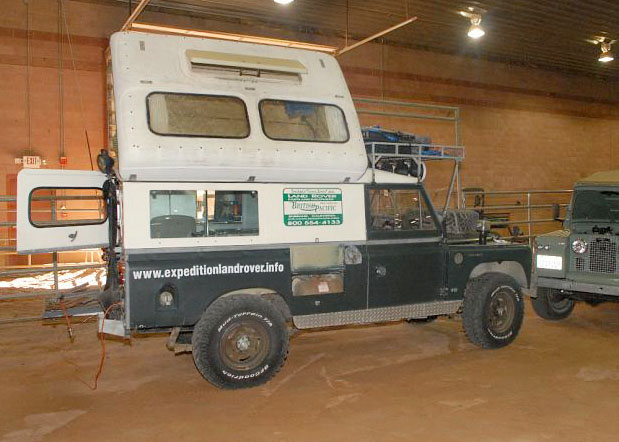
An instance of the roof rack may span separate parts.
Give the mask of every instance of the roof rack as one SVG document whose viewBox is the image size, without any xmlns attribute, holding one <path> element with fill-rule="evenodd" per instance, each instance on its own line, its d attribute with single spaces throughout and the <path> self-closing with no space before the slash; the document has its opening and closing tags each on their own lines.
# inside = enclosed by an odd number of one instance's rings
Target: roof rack
<svg viewBox="0 0 619 442">
<path fill-rule="evenodd" d="M 365 144 L 368 155 L 373 163 L 383 158 L 391 158 L 412 159 L 422 161 L 442 160 L 463 161 L 465 157 L 465 150 L 464 146 L 429 144 L 406 143 L 404 142 L 396 143 L 378 141 L 374 142 L 366 142 Z"/>
<path fill-rule="evenodd" d="M 445 145 L 433 144 L 399 143 L 379 142 L 366 142 L 365 145 L 369 160 L 372 167 L 372 179 L 375 180 L 375 171 L 382 168 L 378 167 L 381 161 L 385 161 L 394 163 L 393 168 L 399 162 L 404 164 L 407 160 L 411 163 L 405 166 L 405 172 L 413 176 L 417 177 L 420 182 L 424 180 L 425 176 L 425 161 L 450 160 L 454 162 L 454 167 L 448 193 L 447 201 L 443 210 L 443 214 L 448 210 L 450 197 L 454 190 L 459 172 L 460 163 L 465 159 L 465 150 L 464 146 Z M 416 170 L 410 170 L 416 167 Z"/>
<path fill-rule="evenodd" d="M 454 137 L 454 145 L 409 142 L 369 141 L 365 143 L 366 149 L 373 171 L 379 161 L 414 161 L 417 167 L 416 175 L 423 178 L 422 174 L 425 169 L 425 162 L 439 160 L 453 161 L 453 168 L 443 210 L 445 214 L 451 204 L 453 195 L 458 209 L 463 208 L 463 196 L 461 188 L 461 175 L 460 165 L 465 157 L 465 147 L 461 144 L 460 113 L 459 107 L 433 104 L 354 97 L 353 100 L 356 105 L 358 114 L 389 118 L 420 120 L 434 120 L 452 126 Z"/>
</svg>

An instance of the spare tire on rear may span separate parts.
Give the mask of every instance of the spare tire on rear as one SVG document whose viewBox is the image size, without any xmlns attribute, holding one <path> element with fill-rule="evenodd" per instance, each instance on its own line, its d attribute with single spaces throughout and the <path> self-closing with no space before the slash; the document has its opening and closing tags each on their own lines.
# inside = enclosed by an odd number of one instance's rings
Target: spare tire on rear
<svg viewBox="0 0 619 442">
<path fill-rule="evenodd" d="M 465 237 L 473 237 L 477 236 L 477 226 L 479 219 L 479 213 L 473 210 L 460 210 L 450 209 L 445 212 L 443 222 L 447 236 L 460 238 Z"/>
</svg>

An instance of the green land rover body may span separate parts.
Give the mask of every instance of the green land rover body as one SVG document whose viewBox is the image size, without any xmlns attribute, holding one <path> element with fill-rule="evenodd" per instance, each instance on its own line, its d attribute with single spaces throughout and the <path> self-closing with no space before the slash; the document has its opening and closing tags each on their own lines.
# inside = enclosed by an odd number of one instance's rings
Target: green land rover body
<svg viewBox="0 0 619 442">
<path fill-rule="evenodd" d="M 564 221 L 563 229 L 539 236 L 535 249 L 535 265 L 538 290 L 533 292 L 532 304 L 536 312 L 545 319 L 558 320 L 569 316 L 574 307 L 574 301 L 583 301 L 594 304 L 604 301 L 619 301 L 618 245 L 619 241 L 619 171 L 597 172 L 575 184 L 573 196 Z"/>
</svg>

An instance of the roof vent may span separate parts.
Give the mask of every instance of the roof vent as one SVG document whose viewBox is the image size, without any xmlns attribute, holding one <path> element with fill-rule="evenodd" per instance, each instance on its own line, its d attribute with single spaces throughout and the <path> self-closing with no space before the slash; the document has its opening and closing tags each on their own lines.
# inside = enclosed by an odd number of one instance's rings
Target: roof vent
<svg viewBox="0 0 619 442">
<path fill-rule="evenodd" d="M 209 51 L 191 50 L 187 50 L 186 55 L 191 65 L 192 70 L 209 72 L 217 75 L 240 76 L 250 76 L 258 78 L 301 82 L 301 74 L 307 74 L 307 69 L 302 63 L 295 59 L 288 59 L 229 53 Z"/>
</svg>

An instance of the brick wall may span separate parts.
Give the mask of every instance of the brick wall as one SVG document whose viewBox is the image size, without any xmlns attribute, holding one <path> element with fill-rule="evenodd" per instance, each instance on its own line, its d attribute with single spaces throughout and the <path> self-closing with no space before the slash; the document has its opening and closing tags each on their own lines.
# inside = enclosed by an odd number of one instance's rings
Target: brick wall
<svg viewBox="0 0 619 442">
<path fill-rule="evenodd" d="M 467 157 L 463 170 L 464 185 L 489 189 L 540 188 L 569 188 L 574 181 L 594 171 L 619 167 L 619 88 L 605 81 L 424 51 L 393 47 L 372 43 L 344 55 L 340 60 L 354 96 L 455 105 L 461 107 L 463 141 L 467 148 Z M 120 27 L 127 15 L 126 6 L 94 1 L 66 1 L 66 16 L 71 31 L 72 55 L 66 38 L 59 42 L 57 0 L 30 0 L 30 65 L 28 69 L 27 20 L 24 0 L 4 0 L 0 26 L 0 194 L 15 192 L 10 185 L 18 169 L 13 160 L 30 150 L 45 158 L 49 167 L 59 167 L 60 145 L 59 86 L 59 49 L 62 45 L 64 125 L 64 148 L 69 168 L 90 169 L 84 133 L 85 125 L 94 155 L 105 144 L 105 95 L 104 52 L 109 35 Z M 143 21 L 341 45 L 341 41 L 316 35 L 299 34 L 265 25 L 244 25 L 227 21 L 213 21 L 181 15 L 145 12 Z M 451 127 L 421 120 L 362 116 L 362 123 L 427 134 L 438 142 L 454 142 Z M 429 187 L 440 190 L 447 185 L 449 168 L 444 165 L 431 165 Z M 28 70 L 30 74 L 30 93 L 28 98 Z"/>
</svg>

